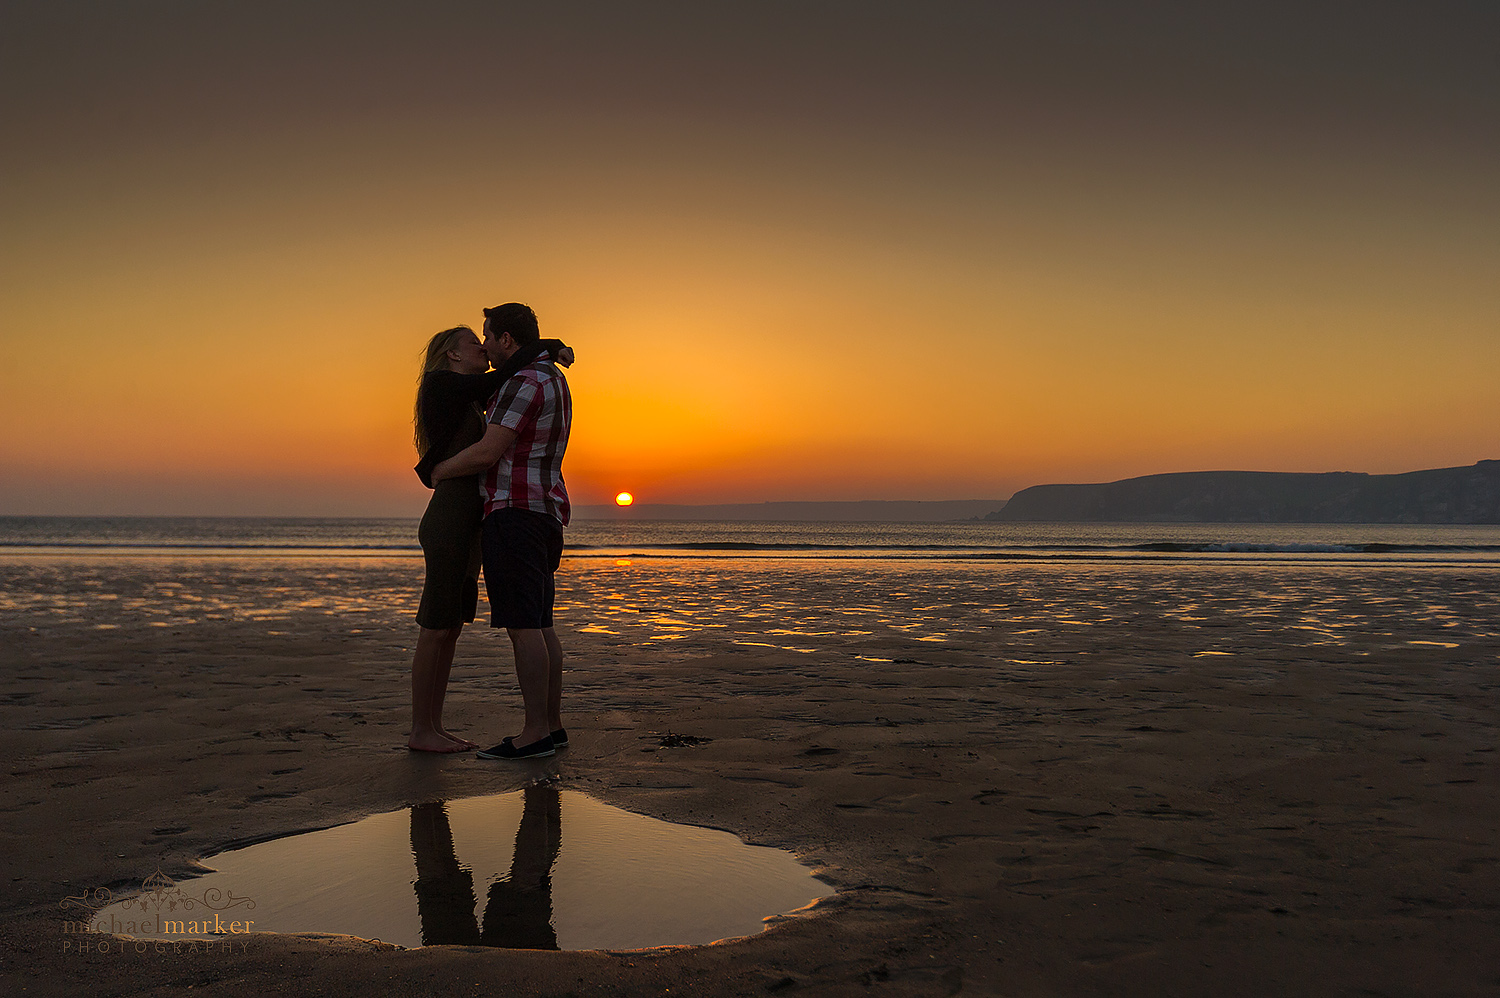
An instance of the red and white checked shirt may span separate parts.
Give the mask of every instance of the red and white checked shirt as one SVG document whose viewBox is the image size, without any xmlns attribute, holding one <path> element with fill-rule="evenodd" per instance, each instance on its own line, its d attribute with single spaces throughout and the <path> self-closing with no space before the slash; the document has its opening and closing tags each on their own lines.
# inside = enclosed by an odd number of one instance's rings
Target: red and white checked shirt
<svg viewBox="0 0 1500 998">
<path fill-rule="evenodd" d="M 555 364 L 545 354 L 506 381 L 489 408 L 488 421 L 518 433 L 513 447 L 480 479 L 486 517 L 498 508 L 513 507 L 548 513 L 565 526 L 569 523 L 570 505 L 562 473 L 562 463 L 568 440 L 571 420 L 571 398 L 567 382 Z"/>
</svg>

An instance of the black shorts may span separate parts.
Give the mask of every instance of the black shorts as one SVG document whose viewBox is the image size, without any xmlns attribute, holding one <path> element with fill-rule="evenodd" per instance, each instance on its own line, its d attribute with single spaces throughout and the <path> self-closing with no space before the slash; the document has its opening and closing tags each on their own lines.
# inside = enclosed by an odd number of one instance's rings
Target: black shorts
<svg viewBox="0 0 1500 998">
<path fill-rule="evenodd" d="M 515 629 L 538 629 L 552 627 L 555 594 L 554 574 L 559 565 L 563 543 L 562 526 L 549 514 L 504 506 L 484 518 L 481 535 L 485 586 L 491 607 L 491 626 Z"/>
</svg>

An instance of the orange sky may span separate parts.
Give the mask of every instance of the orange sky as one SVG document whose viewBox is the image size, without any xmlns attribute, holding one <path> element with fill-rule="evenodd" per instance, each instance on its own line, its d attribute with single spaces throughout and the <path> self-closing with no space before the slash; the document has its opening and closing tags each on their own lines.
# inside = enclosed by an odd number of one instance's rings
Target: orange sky
<svg viewBox="0 0 1500 998">
<path fill-rule="evenodd" d="M 426 495 L 411 473 L 410 413 L 419 349 L 430 334 L 507 299 L 530 302 L 548 334 L 574 345 L 575 430 L 565 469 L 576 503 L 605 502 L 623 488 L 644 502 L 1003 497 L 1026 485 L 1202 469 L 1406 471 L 1500 457 L 1499 86 L 1474 24 L 1412 26 L 1382 14 L 1357 27 L 1305 22 L 1291 41 L 1269 10 L 1255 23 L 1115 16 L 1113 22 L 979 13 L 971 6 L 829 5 L 816 17 L 779 3 L 734 15 L 663 3 L 647 14 L 583 5 L 565 17 L 512 5 L 383 6 L 353 22 L 279 3 L 230 13 L 197 5 L 132 15 L 103 4 L 3 13 L 4 217 L 0 303 L 0 513 L 419 514 Z"/>
</svg>

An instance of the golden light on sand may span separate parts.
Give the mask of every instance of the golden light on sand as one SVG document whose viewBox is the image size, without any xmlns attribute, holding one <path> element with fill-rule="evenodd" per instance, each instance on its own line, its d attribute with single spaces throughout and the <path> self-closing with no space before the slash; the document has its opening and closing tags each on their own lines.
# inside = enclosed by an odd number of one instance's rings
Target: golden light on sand
<svg viewBox="0 0 1500 998">
<path fill-rule="evenodd" d="M 616 495 L 615 500 L 616 504 L 622 507 L 629 506 L 633 503 L 634 499 L 633 495 L 628 492 L 621 492 Z"/>
</svg>

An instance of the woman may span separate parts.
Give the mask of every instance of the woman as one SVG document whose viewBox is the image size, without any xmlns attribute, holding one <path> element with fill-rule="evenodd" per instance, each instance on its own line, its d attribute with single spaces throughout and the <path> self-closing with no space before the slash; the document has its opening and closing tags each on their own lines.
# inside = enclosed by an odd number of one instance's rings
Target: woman
<svg viewBox="0 0 1500 998">
<path fill-rule="evenodd" d="M 407 748 L 418 751 L 449 753 L 477 748 L 477 744 L 449 733 L 441 723 L 442 708 L 458 636 L 464 623 L 475 620 L 481 555 L 479 537 L 483 509 L 476 475 L 444 480 L 436 486 L 418 530 L 427 572 L 417 617 L 420 628 L 414 656 L 412 678 L 413 721 Z M 567 367 L 573 360 L 572 351 L 558 340 L 545 340 L 510 357 L 500 370 L 485 373 L 489 363 L 479 338 L 468 326 L 458 326 L 436 334 L 427 344 L 414 412 L 415 444 L 422 457 L 415 470 L 429 488 L 432 468 L 477 441 L 485 434 L 485 421 L 478 404 L 492 396 L 511 375 L 547 352 Z"/>
</svg>

